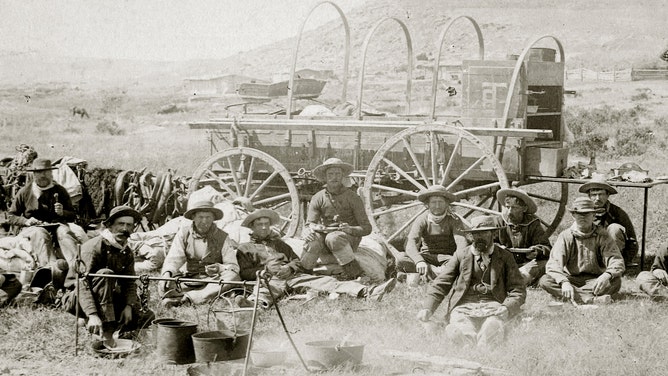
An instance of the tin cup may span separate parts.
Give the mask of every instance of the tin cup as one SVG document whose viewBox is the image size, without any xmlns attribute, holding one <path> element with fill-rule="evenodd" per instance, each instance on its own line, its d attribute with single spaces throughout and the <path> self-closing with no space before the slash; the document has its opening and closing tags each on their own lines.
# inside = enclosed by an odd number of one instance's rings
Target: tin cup
<svg viewBox="0 0 668 376">
<path fill-rule="evenodd" d="M 31 282 L 34 275 L 34 271 L 32 270 L 27 270 L 25 269 L 20 271 L 19 280 L 22 285 L 23 285 L 23 289 L 27 289 Z"/>
</svg>

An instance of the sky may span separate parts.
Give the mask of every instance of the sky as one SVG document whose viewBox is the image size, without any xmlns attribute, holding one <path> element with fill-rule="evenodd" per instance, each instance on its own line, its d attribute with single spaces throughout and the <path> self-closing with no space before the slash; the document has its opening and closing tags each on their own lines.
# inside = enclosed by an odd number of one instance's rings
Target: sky
<svg viewBox="0 0 668 376">
<path fill-rule="evenodd" d="M 0 54 L 30 52 L 37 52 L 53 55 L 83 57 L 176 61 L 192 59 L 220 58 L 296 35 L 307 14 L 321 0 L 95 0 L 0 0 Z M 335 9 L 328 5 L 322 5 L 313 13 L 305 29 L 310 29 L 337 18 Z M 335 0 L 345 13 L 369 0 Z"/>
</svg>

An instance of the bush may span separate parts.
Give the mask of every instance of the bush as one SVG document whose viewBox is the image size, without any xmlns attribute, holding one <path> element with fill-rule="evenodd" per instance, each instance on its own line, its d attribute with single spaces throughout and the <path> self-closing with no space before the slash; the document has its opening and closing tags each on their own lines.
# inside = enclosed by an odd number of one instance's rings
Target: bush
<svg viewBox="0 0 668 376">
<path fill-rule="evenodd" d="M 651 127 L 647 126 L 639 126 L 641 127 L 625 128 L 618 128 L 615 138 L 616 142 L 612 153 L 616 156 L 627 156 L 640 155 L 645 153 L 654 140 L 654 134 Z"/>
<path fill-rule="evenodd" d="M 109 122 L 111 121 L 104 120 L 104 121 L 99 122 L 96 127 L 96 131 L 99 133 L 107 133 L 111 135 L 123 135 L 126 133 L 124 129 L 120 128 L 120 126 L 114 121 Z"/>
</svg>

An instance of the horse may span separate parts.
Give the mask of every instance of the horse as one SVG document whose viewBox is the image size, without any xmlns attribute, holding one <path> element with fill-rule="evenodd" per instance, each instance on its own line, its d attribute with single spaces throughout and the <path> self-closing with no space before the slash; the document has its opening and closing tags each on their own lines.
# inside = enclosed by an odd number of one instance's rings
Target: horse
<svg viewBox="0 0 668 376">
<path fill-rule="evenodd" d="M 87 112 L 85 108 L 76 106 L 72 108 L 72 116 L 76 116 L 78 113 L 83 119 L 84 115 L 86 118 L 89 118 L 89 114 Z"/>
</svg>

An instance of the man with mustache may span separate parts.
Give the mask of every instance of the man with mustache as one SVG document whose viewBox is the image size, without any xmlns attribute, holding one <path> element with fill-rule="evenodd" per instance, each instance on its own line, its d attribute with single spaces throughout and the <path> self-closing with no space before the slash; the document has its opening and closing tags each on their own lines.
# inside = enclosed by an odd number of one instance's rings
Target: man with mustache
<svg viewBox="0 0 668 376">
<path fill-rule="evenodd" d="M 450 319 L 445 331 L 446 336 L 454 345 L 467 345 L 483 347 L 498 345 L 503 339 L 505 334 L 505 322 L 511 317 L 518 313 L 526 298 L 526 288 L 522 277 L 511 253 L 492 242 L 494 233 L 498 230 L 495 219 L 490 216 L 479 216 L 471 219 L 471 228 L 465 231 L 471 244 L 465 248 L 457 250 L 453 256 L 445 265 L 444 269 L 428 287 L 425 298 L 422 303 L 423 309 L 418 312 L 417 319 L 426 323 L 441 303 L 445 301 L 445 310 Z"/>
<path fill-rule="evenodd" d="M 76 256 L 78 241 L 66 223 L 75 221 L 75 211 L 66 188 L 54 182 L 52 170 L 56 169 L 49 159 L 38 158 L 33 161 L 31 168 L 27 170 L 32 173 L 32 183 L 21 188 L 16 195 L 8 212 L 8 223 L 21 229 L 19 235 L 30 239 L 31 248 L 38 264 L 43 267 L 51 267 L 55 284 L 57 279 L 59 282 L 57 288 L 63 287 L 59 285 L 67 272 L 68 267 L 72 267 Z M 54 235 L 60 248 L 54 248 Z M 54 224 L 49 227 L 41 226 L 45 224 Z M 66 263 L 57 261 L 65 259 Z"/>
<path fill-rule="evenodd" d="M 527 286 L 535 284 L 545 272 L 545 266 L 549 257 L 551 246 L 539 218 L 534 214 L 537 210 L 537 206 L 531 197 L 523 190 L 516 188 L 505 188 L 497 191 L 496 196 L 502 208 L 502 213 L 500 217 L 496 217 L 498 226 L 502 227 L 495 236 L 495 241 L 504 246 L 512 252 Z"/>
<path fill-rule="evenodd" d="M 598 211 L 594 218 L 594 224 L 602 227 L 606 229 L 619 249 L 623 257 L 626 266 L 630 266 L 638 250 L 638 244 L 636 235 L 632 221 L 626 212 L 618 206 L 609 201 L 609 196 L 613 195 L 618 193 L 616 189 L 604 181 L 600 180 L 593 180 L 580 186 L 579 193 L 586 193 L 593 202 L 595 207 L 602 210 Z"/>
<path fill-rule="evenodd" d="M 124 333 L 143 327 L 154 318 L 154 314 L 149 310 L 142 312 L 138 298 L 135 279 L 121 279 L 102 277 L 82 277 L 79 284 L 79 301 L 77 301 L 77 293 L 75 283 L 76 273 L 72 267 L 65 285 L 67 290 L 60 301 L 62 310 L 75 314 L 77 302 L 80 307 L 80 314 L 87 319 L 86 326 L 89 332 L 99 334 L 107 341 L 113 342 L 112 333 L 121 326 Z M 128 239 L 142 217 L 140 213 L 128 206 L 118 206 L 111 210 L 109 216 L 103 223 L 105 227 L 100 234 L 81 245 L 81 260 L 85 266 L 85 273 L 135 276 L 133 251 L 128 247 Z"/>
</svg>

